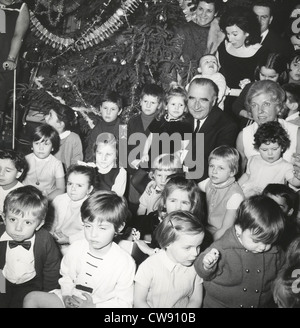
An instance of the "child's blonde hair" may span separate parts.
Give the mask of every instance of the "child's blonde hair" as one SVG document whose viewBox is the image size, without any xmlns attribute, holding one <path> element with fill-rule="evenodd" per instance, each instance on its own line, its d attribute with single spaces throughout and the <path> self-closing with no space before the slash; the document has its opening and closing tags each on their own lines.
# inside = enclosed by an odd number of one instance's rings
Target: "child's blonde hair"
<svg viewBox="0 0 300 328">
<path fill-rule="evenodd" d="M 150 174 L 149 175 L 151 179 L 153 175 L 153 174 L 156 170 L 163 171 L 171 171 L 174 173 L 181 173 L 182 171 L 182 164 L 180 159 L 177 155 L 173 154 L 164 153 L 156 157 L 153 162 Z"/>
<path fill-rule="evenodd" d="M 187 211 L 177 210 L 179 211 L 174 211 L 168 214 L 162 221 L 158 226 L 155 231 L 155 237 L 161 248 L 163 249 L 174 242 L 179 239 L 182 234 L 196 235 L 197 234 L 204 233 L 204 227 L 202 223 L 197 219 L 195 215 Z"/>
<path fill-rule="evenodd" d="M 111 133 L 105 132 L 98 135 L 94 145 L 94 162 L 96 159 L 96 154 L 99 144 L 103 144 L 104 146 L 109 145 L 114 148 L 116 149 L 116 158 L 118 158 L 118 142 L 117 138 Z"/>
<path fill-rule="evenodd" d="M 45 219 L 48 209 L 48 202 L 47 197 L 43 195 L 41 191 L 35 187 L 31 185 L 26 185 L 28 186 L 23 186 L 13 190 L 6 196 L 4 203 L 4 215 L 8 214 L 9 211 L 17 215 L 21 215 L 23 217 L 28 213 L 29 213 L 36 218 L 41 222 Z"/>
<path fill-rule="evenodd" d="M 169 89 L 169 91 L 165 94 L 164 99 L 164 106 L 161 107 L 157 114 L 156 119 L 159 120 L 165 115 L 165 108 L 172 97 L 177 97 L 175 96 L 181 97 L 183 98 L 185 106 L 185 110 L 184 113 L 181 118 L 182 119 L 184 118 L 186 113 L 187 113 L 187 108 L 188 98 L 187 93 L 185 89 L 179 86 L 174 86 Z"/>
<path fill-rule="evenodd" d="M 209 163 L 212 159 L 216 159 L 221 158 L 226 161 L 229 165 L 231 171 L 235 176 L 238 172 L 239 168 L 239 153 L 234 147 L 230 147 L 226 145 L 223 145 L 216 148 L 211 152 L 209 156 L 208 161 Z"/>
</svg>

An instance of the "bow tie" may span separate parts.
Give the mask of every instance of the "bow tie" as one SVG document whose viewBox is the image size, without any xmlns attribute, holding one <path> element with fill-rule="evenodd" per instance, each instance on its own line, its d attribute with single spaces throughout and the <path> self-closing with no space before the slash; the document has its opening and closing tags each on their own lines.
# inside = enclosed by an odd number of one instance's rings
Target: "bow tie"
<svg viewBox="0 0 300 328">
<path fill-rule="evenodd" d="M 29 250 L 31 246 L 31 241 L 26 241 L 18 242 L 14 240 L 10 240 L 9 242 L 9 246 L 10 248 L 14 248 L 18 246 L 22 246 L 27 250 Z"/>
</svg>

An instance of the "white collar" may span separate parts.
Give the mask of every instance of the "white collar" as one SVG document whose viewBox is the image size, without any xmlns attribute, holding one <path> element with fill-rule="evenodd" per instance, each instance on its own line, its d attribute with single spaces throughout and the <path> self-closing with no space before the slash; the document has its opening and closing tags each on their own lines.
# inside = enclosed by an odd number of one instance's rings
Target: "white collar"
<svg viewBox="0 0 300 328">
<path fill-rule="evenodd" d="M 9 241 L 14 240 L 13 238 L 8 235 L 6 231 L 5 231 L 0 238 L 0 242 L 5 241 Z M 35 240 L 35 234 L 30 238 L 25 240 L 27 241 L 31 241 L 33 243 Z"/>
<path fill-rule="evenodd" d="M 297 112 L 289 116 L 285 119 L 285 121 L 289 121 L 293 120 L 297 118 L 299 118 L 299 112 Z"/>
<path fill-rule="evenodd" d="M 59 136 L 61 140 L 66 138 L 70 135 L 71 131 L 69 130 L 67 130 L 65 131 L 59 135 Z"/>
</svg>

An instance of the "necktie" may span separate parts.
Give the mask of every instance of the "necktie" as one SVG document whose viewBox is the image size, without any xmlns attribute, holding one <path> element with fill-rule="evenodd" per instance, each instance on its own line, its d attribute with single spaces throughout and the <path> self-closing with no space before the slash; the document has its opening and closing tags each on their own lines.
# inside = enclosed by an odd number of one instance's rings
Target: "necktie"
<svg viewBox="0 0 300 328">
<path fill-rule="evenodd" d="M 9 241 L 9 246 L 10 248 L 14 248 L 18 246 L 22 246 L 23 247 L 27 250 L 29 250 L 31 246 L 31 241 L 26 241 L 18 242 L 14 240 L 10 240 L 12 241 Z"/>
<path fill-rule="evenodd" d="M 196 127 L 194 131 L 195 133 L 199 132 L 200 126 L 200 120 L 197 120 L 197 124 Z"/>
</svg>

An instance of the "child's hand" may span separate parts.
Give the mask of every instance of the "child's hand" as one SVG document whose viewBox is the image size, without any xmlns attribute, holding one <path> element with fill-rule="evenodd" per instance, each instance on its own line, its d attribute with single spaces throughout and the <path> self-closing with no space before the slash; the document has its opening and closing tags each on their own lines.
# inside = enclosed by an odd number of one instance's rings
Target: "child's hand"
<svg viewBox="0 0 300 328">
<path fill-rule="evenodd" d="M 203 266 L 205 270 L 208 270 L 218 261 L 219 257 L 219 251 L 217 249 L 213 248 L 212 247 L 211 251 L 206 254 L 203 259 Z"/>
<path fill-rule="evenodd" d="M 139 165 L 141 161 L 142 160 L 136 159 L 135 160 L 131 162 L 131 166 L 132 166 L 136 169 L 138 169 Z"/>
<path fill-rule="evenodd" d="M 77 303 L 72 297 L 73 296 L 63 296 L 63 301 L 66 308 L 78 308 Z"/>
<path fill-rule="evenodd" d="M 60 231 L 55 231 L 53 235 L 55 239 L 57 242 L 58 243 L 62 245 L 63 244 L 69 244 L 69 237 L 64 234 Z"/>
<path fill-rule="evenodd" d="M 155 181 L 150 181 L 147 185 L 145 189 L 146 194 L 151 195 L 152 191 L 152 189 L 155 189 L 156 188 L 156 184 Z"/>
<path fill-rule="evenodd" d="M 136 240 L 135 242 L 141 251 L 145 254 L 146 254 L 150 256 L 154 254 L 156 252 L 155 249 L 152 248 L 148 246 L 146 242 L 143 240 Z"/>
<path fill-rule="evenodd" d="M 132 241 L 136 241 L 140 239 L 140 233 L 137 229 L 133 228 L 131 232 L 132 240 Z"/>
<path fill-rule="evenodd" d="M 241 80 L 239 84 L 239 87 L 242 89 L 248 84 L 251 82 L 248 78 L 244 78 L 246 79 Z"/>
<path fill-rule="evenodd" d="M 75 305 L 76 308 L 95 308 L 95 304 L 93 302 L 92 296 L 88 293 L 82 293 L 82 296 L 85 297 L 85 300 L 81 298 L 74 295 L 72 297 L 72 301 Z"/>
</svg>

